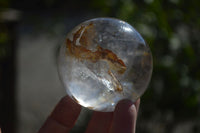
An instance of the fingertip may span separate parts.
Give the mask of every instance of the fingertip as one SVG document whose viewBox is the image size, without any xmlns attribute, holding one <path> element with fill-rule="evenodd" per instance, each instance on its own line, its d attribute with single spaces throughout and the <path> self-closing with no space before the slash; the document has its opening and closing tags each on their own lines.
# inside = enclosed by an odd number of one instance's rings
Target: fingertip
<svg viewBox="0 0 200 133">
<path fill-rule="evenodd" d="M 130 100 L 126 99 L 119 101 L 118 104 L 117 104 L 114 112 L 119 113 L 127 112 L 127 111 L 131 113 L 132 112 L 133 113 L 137 112 L 137 110 L 139 107 L 139 102 L 141 101 L 136 101 L 135 103 Z"/>
<path fill-rule="evenodd" d="M 66 97 L 63 97 L 57 105 L 52 113 L 51 112 L 50 118 L 55 120 L 69 127 L 74 125 L 71 123 L 74 123 L 78 117 L 80 113 L 81 109 L 81 106 L 78 104 L 68 96 L 64 96 Z"/>
<path fill-rule="evenodd" d="M 122 133 L 120 132 L 133 133 L 135 130 L 135 126 L 137 115 L 137 110 L 135 105 L 132 101 L 128 100 L 123 100 L 121 101 L 117 104 L 114 112 L 114 116 L 111 130 L 112 133 Z"/>
<path fill-rule="evenodd" d="M 47 133 L 45 132 L 52 133 L 56 132 L 59 133 L 63 133 L 69 131 L 74 125 L 79 115 L 81 110 L 81 106 L 74 101 L 68 96 L 64 96 L 56 106 L 55 108 L 46 121 L 39 131 L 38 133 Z"/>
<path fill-rule="evenodd" d="M 132 101 L 127 99 L 122 99 L 124 100 L 119 101 L 116 106 L 115 110 L 119 109 L 123 107 L 129 107 L 133 105 L 134 103 Z"/>
<path fill-rule="evenodd" d="M 136 100 L 135 104 L 137 112 L 138 114 L 140 104 L 140 100 L 141 102 L 140 98 Z"/>
</svg>

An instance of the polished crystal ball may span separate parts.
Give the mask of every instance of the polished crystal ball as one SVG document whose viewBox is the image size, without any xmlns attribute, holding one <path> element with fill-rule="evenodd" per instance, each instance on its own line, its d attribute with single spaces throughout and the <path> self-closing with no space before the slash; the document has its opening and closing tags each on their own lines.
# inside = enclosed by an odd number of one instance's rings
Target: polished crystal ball
<svg viewBox="0 0 200 133">
<path fill-rule="evenodd" d="M 78 103 L 83 106 L 96 111 L 110 112 L 113 111 L 118 101 L 125 99 L 129 99 L 134 102 L 144 93 L 149 83 L 152 72 L 152 57 L 150 49 L 141 36 L 132 26 L 125 22 L 117 19 L 109 18 L 96 18 L 84 22 L 75 27 L 72 31 L 68 33 L 66 40 L 60 49 L 58 60 L 58 68 L 60 76 L 68 95 Z"/>
</svg>

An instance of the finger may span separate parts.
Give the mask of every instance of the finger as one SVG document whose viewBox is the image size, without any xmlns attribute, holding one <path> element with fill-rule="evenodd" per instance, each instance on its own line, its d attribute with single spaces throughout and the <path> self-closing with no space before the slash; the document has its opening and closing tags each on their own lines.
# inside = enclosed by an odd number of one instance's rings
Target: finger
<svg viewBox="0 0 200 133">
<path fill-rule="evenodd" d="M 140 103 L 140 99 L 139 99 L 135 102 L 135 106 L 138 114 Z"/>
<path fill-rule="evenodd" d="M 79 115 L 81 110 L 81 106 L 74 102 L 69 96 L 65 96 L 65 97 L 61 99 L 61 100 L 57 105 L 54 110 L 48 118 L 44 124 L 41 128 L 38 133 L 65 133 L 69 132 L 69 131 L 74 125 Z"/>
<path fill-rule="evenodd" d="M 119 102 L 116 107 L 114 112 L 112 125 L 111 126 L 111 133 L 135 133 L 136 122 L 137 114 L 136 106 L 130 101 L 128 100 L 123 100 Z"/>
<path fill-rule="evenodd" d="M 90 121 L 88 125 L 88 127 L 86 131 L 86 133 L 108 133 L 110 128 L 113 115 L 113 113 L 111 112 L 94 112 Z"/>
</svg>

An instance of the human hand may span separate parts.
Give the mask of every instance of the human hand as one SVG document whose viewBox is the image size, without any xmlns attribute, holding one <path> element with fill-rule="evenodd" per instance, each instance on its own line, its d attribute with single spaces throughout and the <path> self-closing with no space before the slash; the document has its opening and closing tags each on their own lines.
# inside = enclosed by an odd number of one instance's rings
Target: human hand
<svg viewBox="0 0 200 133">
<path fill-rule="evenodd" d="M 136 126 L 136 122 L 138 110 L 139 109 L 140 99 L 138 99 L 134 105 L 131 101 L 127 100 L 123 100 L 118 103 L 114 111 L 115 112 L 98 112 L 94 111 L 91 119 L 86 130 L 86 133 L 135 133 Z M 72 100 L 69 96 L 65 96 L 57 105 L 54 110 L 47 119 L 43 126 L 41 128 L 38 133 L 68 133 L 75 124 L 76 121 L 79 115 L 81 110 L 81 106 Z"/>
</svg>

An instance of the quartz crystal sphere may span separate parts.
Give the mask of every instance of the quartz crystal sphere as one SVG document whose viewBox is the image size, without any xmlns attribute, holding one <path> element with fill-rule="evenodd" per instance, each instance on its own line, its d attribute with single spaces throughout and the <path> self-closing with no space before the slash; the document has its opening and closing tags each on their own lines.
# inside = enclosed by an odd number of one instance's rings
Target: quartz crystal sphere
<svg viewBox="0 0 200 133">
<path fill-rule="evenodd" d="M 66 89 L 68 95 L 78 103 L 83 106 L 96 111 L 110 112 L 113 111 L 118 101 L 125 99 L 129 99 L 134 102 L 144 93 L 149 83 L 152 72 L 152 57 L 150 49 L 141 36 L 132 26 L 125 22 L 117 19 L 109 18 L 96 18 L 84 22 L 75 27 L 72 31 L 68 33 L 66 40 L 60 49 L 58 60 L 58 68 L 60 77 Z"/>
</svg>

